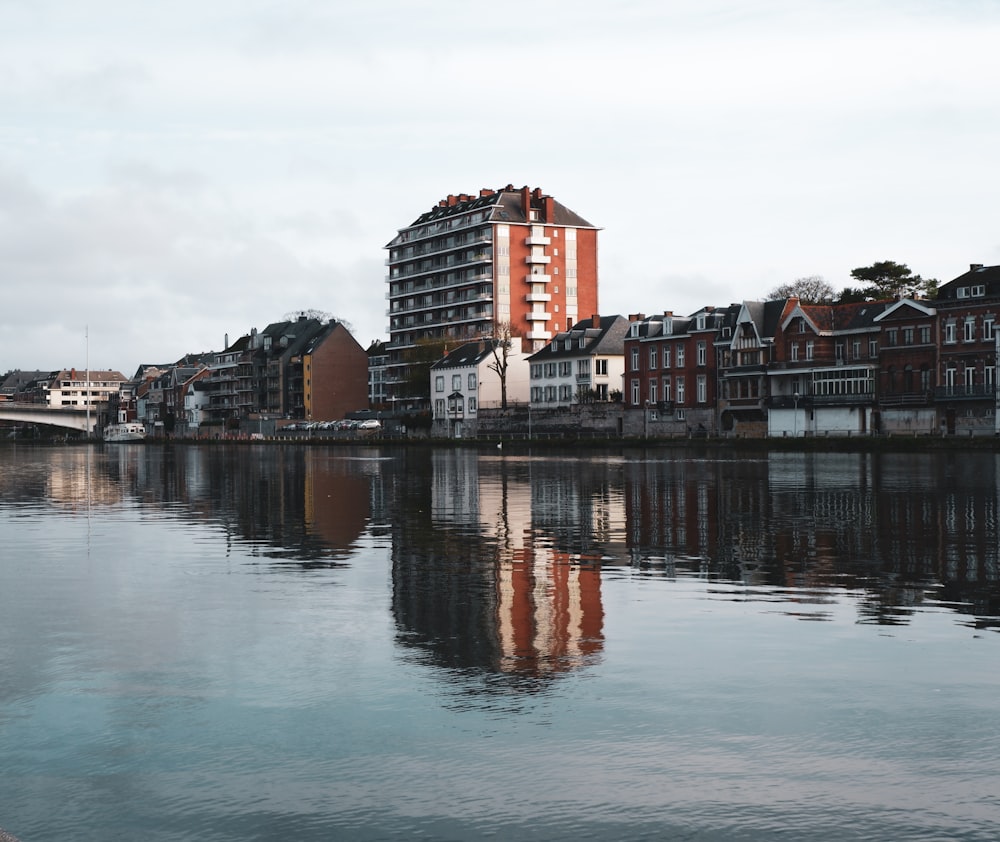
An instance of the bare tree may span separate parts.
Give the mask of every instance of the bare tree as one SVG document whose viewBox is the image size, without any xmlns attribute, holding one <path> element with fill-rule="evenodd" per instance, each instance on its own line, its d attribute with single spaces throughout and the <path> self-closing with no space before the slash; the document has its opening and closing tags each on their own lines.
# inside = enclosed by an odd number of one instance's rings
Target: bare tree
<svg viewBox="0 0 1000 842">
<path fill-rule="evenodd" d="M 814 275 L 799 278 L 791 282 L 780 285 L 769 292 L 767 297 L 771 300 L 797 297 L 802 304 L 816 304 L 832 302 L 836 296 L 835 289 L 822 276 Z"/>
<path fill-rule="evenodd" d="M 513 344 L 513 340 L 517 334 L 509 321 L 499 321 L 494 323 L 493 336 L 488 340 L 491 344 L 492 361 L 487 364 L 487 368 L 497 373 L 500 381 L 501 393 L 501 409 L 507 409 L 507 376 L 509 364 L 509 358 Z"/>
</svg>

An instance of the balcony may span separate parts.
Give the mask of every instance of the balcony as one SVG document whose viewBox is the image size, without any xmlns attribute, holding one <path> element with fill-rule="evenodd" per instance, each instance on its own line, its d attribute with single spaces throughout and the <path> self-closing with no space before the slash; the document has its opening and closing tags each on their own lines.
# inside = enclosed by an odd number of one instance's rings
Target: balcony
<svg viewBox="0 0 1000 842">
<path fill-rule="evenodd" d="M 524 281 L 529 284 L 547 284 L 551 282 L 552 276 L 547 274 L 539 273 L 533 273 L 525 275 Z"/>
<path fill-rule="evenodd" d="M 543 254 L 532 254 L 525 257 L 525 264 L 530 265 L 547 264 L 551 263 L 551 257 Z"/>
<path fill-rule="evenodd" d="M 524 297 L 524 301 L 528 303 L 543 302 L 550 302 L 552 297 L 550 293 L 534 292 L 531 293 L 527 293 Z"/>
<path fill-rule="evenodd" d="M 551 244 L 551 238 L 544 236 L 540 236 L 530 235 L 525 238 L 525 244 L 529 246 L 547 246 Z"/>
<path fill-rule="evenodd" d="M 979 384 L 975 385 L 948 385 L 936 387 L 934 391 L 935 398 L 940 401 L 965 400 L 987 400 L 994 401 L 996 397 L 996 386 L 992 384 Z"/>
<path fill-rule="evenodd" d="M 525 315 L 525 319 L 531 322 L 546 322 L 552 319 L 552 314 L 548 312 L 530 312 Z"/>
</svg>

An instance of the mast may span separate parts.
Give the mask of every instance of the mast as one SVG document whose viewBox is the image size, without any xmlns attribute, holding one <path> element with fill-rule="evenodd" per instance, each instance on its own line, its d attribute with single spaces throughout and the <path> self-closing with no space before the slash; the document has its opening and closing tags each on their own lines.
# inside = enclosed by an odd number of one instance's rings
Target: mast
<svg viewBox="0 0 1000 842">
<path fill-rule="evenodd" d="M 90 410 L 90 396 L 91 392 L 90 383 L 89 356 L 89 325 L 85 325 L 86 359 L 85 401 L 86 411 L 86 437 L 91 438 Z"/>
</svg>

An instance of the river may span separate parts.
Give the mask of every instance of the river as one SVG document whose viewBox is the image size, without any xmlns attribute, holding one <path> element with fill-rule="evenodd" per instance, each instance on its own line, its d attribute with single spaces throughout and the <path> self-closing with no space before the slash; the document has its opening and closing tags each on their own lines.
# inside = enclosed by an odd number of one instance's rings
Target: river
<svg viewBox="0 0 1000 842">
<path fill-rule="evenodd" d="M 1000 839 L 1000 457 L 985 453 L 871 454 L 769 453 L 707 448 L 587 450 L 399 447 L 165 446 L 149 445 L 0 448 L 0 826 L 25 842 L 76 840 L 607 840 L 991 840 Z"/>
</svg>

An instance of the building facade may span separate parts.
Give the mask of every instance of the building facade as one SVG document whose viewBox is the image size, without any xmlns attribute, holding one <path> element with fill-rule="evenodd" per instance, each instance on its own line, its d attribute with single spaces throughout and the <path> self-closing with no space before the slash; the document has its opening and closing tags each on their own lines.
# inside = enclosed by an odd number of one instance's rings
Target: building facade
<svg viewBox="0 0 1000 842">
<path fill-rule="evenodd" d="M 575 323 L 580 313 L 598 313 L 597 227 L 540 190 L 507 186 L 498 190 L 484 189 L 477 195 L 450 195 L 401 230 L 388 245 L 387 273 L 389 332 L 387 378 L 389 401 L 423 397 L 409 393 L 415 380 L 406 377 L 408 358 L 424 343 L 453 344 L 497 336 L 497 325 L 509 326 L 509 334 L 525 339 L 529 350 L 538 350 L 558 333 Z"/>
</svg>

